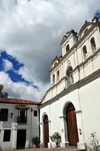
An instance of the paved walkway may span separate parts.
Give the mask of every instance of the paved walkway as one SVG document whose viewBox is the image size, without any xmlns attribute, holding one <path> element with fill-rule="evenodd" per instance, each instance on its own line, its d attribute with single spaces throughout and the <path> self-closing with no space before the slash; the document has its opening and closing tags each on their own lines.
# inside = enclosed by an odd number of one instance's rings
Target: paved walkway
<svg viewBox="0 0 100 151">
<path fill-rule="evenodd" d="M 50 148 L 52 149 L 45 148 L 41 148 L 33 149 L 35 148 L 31 149 L 26 149 L 16 150 L 19 151 L 77 151 L 78 149 L 75 147 L 70 147 L 64 148 L 58 147 L 60 148 Z M 81 150 L 79 150 L 79 151 L 80 151 Z"/>
</svg>

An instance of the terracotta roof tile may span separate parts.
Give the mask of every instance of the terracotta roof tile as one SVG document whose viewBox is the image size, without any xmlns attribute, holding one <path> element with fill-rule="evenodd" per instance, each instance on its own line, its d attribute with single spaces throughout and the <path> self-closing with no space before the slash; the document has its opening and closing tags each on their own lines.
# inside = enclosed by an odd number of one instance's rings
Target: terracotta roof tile
<svg viewBox="0 0 100 151">
<path fill-rule="evenodd" d="M 0 98 L 0 103 L 10 103 L 14 104 L 12 103 L 17 104 L 26 104 L 39 105 L 41 103 L 39 102 L 35 102 L 21 99 L 17 99 L 9 98 Z"/>
<path fill-rule="evenodd" d="M 29 109 L 31 107 L 27 106 L 16 106 L 16 109 Z"/>
</svg>

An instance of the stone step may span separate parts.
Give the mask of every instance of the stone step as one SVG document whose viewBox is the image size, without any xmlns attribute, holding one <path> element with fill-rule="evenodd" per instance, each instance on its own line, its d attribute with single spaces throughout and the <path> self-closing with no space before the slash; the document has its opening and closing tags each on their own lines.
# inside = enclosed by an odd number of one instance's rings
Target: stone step
<svg viewBox="0 0 100 151">
<path fill-rule="evenodd" d="M 85 151 L 85 149 L 77 149 L 77 151 Z"/>
<path fill-rule="evenodd" d="M 48 148 L 37 148 L 35 149 L 35 148 L 31 148 L 31 149 L 21 149 L 21 150 L 18 150 L 18 151 L 86 151 L 82 149 L 79 149 L 77 147 L 74 147 L 74 146 L 69 146 L 65 148 L 59 147 L 58 148 L 50 148 L 49 150 Z M 16 151 L 17 151 L 17 150 Z"/>
</svg>

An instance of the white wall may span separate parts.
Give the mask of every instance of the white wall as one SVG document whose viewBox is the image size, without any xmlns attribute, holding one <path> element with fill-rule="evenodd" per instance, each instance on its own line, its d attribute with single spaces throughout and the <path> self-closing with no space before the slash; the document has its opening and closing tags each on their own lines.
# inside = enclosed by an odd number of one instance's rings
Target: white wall
<svg viewBox="0 0 100 151">
<path fill-rule="evenodd" d="M 66 74 L 66 72 L 69 66 L 71 66 L 74 71 L 73 74 L 74 83 L 78 82 L 78 81 L 83 79 L 90 75 L 95 71 L 96 71 L 100 68 L 100 64 L 99 63 L 100 57 L 99 52 L 97 53 L 100 47 L 100 34 L 99 27 L 96 26 L 83 40 L 83 41 L 80 42 L 75 49 L 66 55 L 66 59 L 65 57 L 60 64 L 52 70 L 50 74 L 52 78 L 53 74 L 55 74 L 55 83 L 53 84 L 51 80 L 51 88 L 45 96 L 42 102 L 43 103 L 49 100 L 54 97 L 58 94 L 63 91 L 64 88 L 68 88 L 67 83 L 67 79 L 62 81 L 61 79 L 65 77 L 67 77 Z M 66 49 L 67 41 L 69 41 L 70 45 L 73 46 L 73 38 L 72 33 L 68 38 L 62 45 L 62 51 Z M 96 50 L 93 52 L 91 45 L 91 41 L 90 43 L 92 37 L 94 37 L 95 42 L 96 46 Z M 84 59 L 84 55 L 83 46 L 86 46 L 87 50 L 86 57 L 86 59 Z M 59 81 L 57 81 L 57 72 L 59 69 L 60 77 Z M 76 68 L 79 64 L 79 69 L 76 69 Z M 92 27 L 91 26 L 87 27 L 88 28 Z M 87 60 L 88 58 L 88 62 Z"/>
<path fill-rule="evenodd" d="M 48 120 L 50 120 L 49 125 L 49 136 L 50 136 L 56 132 L 58 132 L 61 136 L 61 146 L 64 147 L 66 146 L 66 142 L 65 135 L 66 127 L 64 125 L 64 119 L 60 118 L 65 115 L 64 111 L 64 107 L 67 106 L 65 105 L 71 102 L 74 106 L 75 107 L 75 111 L 79 111 L 80 109 L 79 99 L 78 94 L 78 90 L 74 90 L 74 91 L 68 94 L 63 96 L 64 97 L 61 97 L 57 100 L 53 102 L 52 103 L 45 106 L 41 107 L 40 112 L 40 116 L 41 130 L 41 134 L 40 132 L 41 138 L 41 144 L 44 145 L 44 140 L 43 123 L 43 118 L 45 114 L 48 116 Z M 78 120 L 79 121 L 77 126 L 78 130 L 81 129 L 82 129 L 82 133 L 83 131 L 81 120 L 81 115 L 76 113 L 76 117 Z M 83 133 L 82 136 L 79 136 L 79 140 L 80 140 L 77 146 L 79 146 L 81 143 L 81 148 L 84 148 L 84 142 Z M 49 138 L 49 142 L 48 147 L 50 147 L 49 144 L 51 143 L 51 146 L 54 147 L 55 147 L 55 144 L 51 142 L 51 141 Z M 63 132 L 62 130 L 63 128 Z"/>
<path fill-rule="evenodd" d="M 99 123 L 100 115 L 100 94 L 99 96 L 100 90 L 100 78 L 97 79 L 96 79 L 90 83 L 87 84 L 79 89 L 80 98 L 80 102 L 82 111 L 82 116 L 84 131 L 85 138 L 85 142 L 86 142 L 88 146 L 90 141 L 89 139 L 90 135 L 93 131 L 97 132 L 97 133 L 100 139 L 100 121 Z"/>
<path fill-rule="evenodd" d="M 25 105 L 30 107 L 29 111 L 28 109 L 27 112 L 27 123 L 25 124 L 17 124 L 18 109 L 17 111 L 16 106 L 19 104 L 8 104 L 0 103 L 0 109 L 3 108 L 7 108 L 8 110 L 8 121 L 0 121 L 0 145 L 1 149 L 16 149 L 17 141 L 17 130 L 20 129 L 25 129 L 26 131 L 26 143 L 25 147 L 32 147 L 31 141 L 33 137 L 38 136 L 39 136 L 39 112 L 38 105 L 26 105 L 25 103 Z M 3 142 L 4 134 L 4 130 L 8 130 L 6 129 L 11 130 L 11 134 L 10 141 L 8 142 Z M 34 117 L 33 113 L 35 112 L 31 112 L 31 108 L 34 110 L 32 111 L 37 110 L 37 115 L 38 113 L 37 117 Z M 12 112 L 14 113 L 13 116 L 13 118 L 11 118 L 11 114 Z"/>
</svg>

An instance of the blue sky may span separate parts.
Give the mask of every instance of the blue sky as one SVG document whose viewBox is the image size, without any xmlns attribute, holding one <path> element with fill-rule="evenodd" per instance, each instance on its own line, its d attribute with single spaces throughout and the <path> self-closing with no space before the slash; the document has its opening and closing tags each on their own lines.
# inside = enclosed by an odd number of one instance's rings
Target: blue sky
<svg viewBox="0 0 100 151">
<path fill-rule="evenodd" d="M 87 2 L 86 0 L 82 1 L 76 0 L 77 1 L 72 0 L 68 1 L 64 0 L 59 1 L 55 0 L 29 0 L 31 1 L 25 0 L 4 0 L 0 2 L 0 21 L 1 19 L 0 28 L 0 82 L 5 86 L 3 91 L 8 92 L 10 98 L 20 98 L 35 101 L 40 101 L 47 90 L 50 86 L 50 77 L 49 73 L 50 65 L 53 59 L 56 55 L 59 56 L 61 55 L 61 50 L 60 43 L 62 39 L 64 34 L 72 29 L 79 33 L 80 27 L 84 24 L 85 20 L 90 21 L 93 19 L 94 15 L 98 16 L 100 19 L 100 8 L 99 6 L 100 0 L 90 0 Z"/>
</svg>

